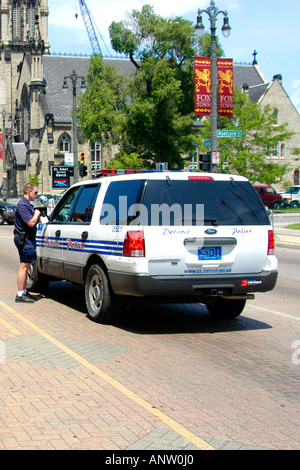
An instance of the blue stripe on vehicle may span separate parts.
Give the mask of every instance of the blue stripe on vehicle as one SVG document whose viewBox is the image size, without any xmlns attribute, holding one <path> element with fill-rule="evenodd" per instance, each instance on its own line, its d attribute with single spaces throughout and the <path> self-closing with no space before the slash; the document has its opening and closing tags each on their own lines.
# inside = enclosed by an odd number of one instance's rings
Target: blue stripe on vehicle
<svg viewBox="0 0 300 470">
<path fill-rule="evenodd" d="M 119 255 L 123 253 L 123 244 L 121 241 L 120 243 L 112 241 L 100 240 L 89 240 L 85 241 L 81 239 L 72 239 L 70 238 L 58 239 L 54 237 L 48 237 L 36 236 L 37 247 L 51 249 L 55 250 L 75 252 L 88 253 L 96 253 L 110 255 Z M 85 247 L 82 249 L 78 247 L 69 247 L 68 249 L 69 243 L 69 239 L 73 244 L 77 243 Z M 59 242 L 59 247 L 54 244 L 51 247 L 51 243 L 56 243 L 54 242 Z M 45 241 L 46 237 L 50 244 L 46 246 Z"/>
</svg>

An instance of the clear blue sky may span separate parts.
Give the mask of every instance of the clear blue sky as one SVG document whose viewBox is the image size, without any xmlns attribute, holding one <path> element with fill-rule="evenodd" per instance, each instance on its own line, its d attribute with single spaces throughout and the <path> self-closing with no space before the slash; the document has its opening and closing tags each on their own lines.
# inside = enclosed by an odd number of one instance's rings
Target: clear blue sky
<svg viewBox="0 0 300 470">
<path fill-rule="evenodd" d="M 300 6 L 299 0 L 231 0 L 216 0 L 216 5 L 219 10 L 228 10 L 229 22 L 232 29 L 230 37 L 226 39 L 222 36 L 221 29 L 223 22 L 222 15 L 218 16 L 217 33 L 227 58 L 232 58 L 235 63 L 252 63 L 254 50 L 257 51 L 257 64 L 268 82 L 277 74 L 281 74 L 283 78 L 283 87 L 300 113 L 300 34 L 299 30 Z M 209 6 L 210 0 L 156 0 L 149 1 L 135 0 L 85 0 L 97 27 L 97 33 L 101 49 L 104 56 L 110 54 L 115 55 L 110 46 L 108 28 L 112 21 L 120 21 L 125 19 L 126 12 L 130 12 L 134 9 L 140 10 L 145 3 L 154 6 L 155 13 L 165 17 L 179 16 L 196 23 L 197 12 L 199 8 L 205 9 Z M 48 0 L 50 13 L 49 18 L 49 31 L 50 53 L 92 54 L 92 50 L 82 19 L 78 0 Z M 209 31 L 209 20 L 207 15 L 203 13 L 203 22 L 207 31 Z"/>
</svg>

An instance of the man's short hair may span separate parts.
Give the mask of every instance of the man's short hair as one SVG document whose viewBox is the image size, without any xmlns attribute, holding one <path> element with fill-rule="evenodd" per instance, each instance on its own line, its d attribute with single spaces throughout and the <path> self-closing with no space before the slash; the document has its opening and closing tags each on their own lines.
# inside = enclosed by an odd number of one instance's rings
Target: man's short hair
<svg viewBox="0 0 300 470">
<path fill-rule="evenodd" d="M 36 185 L 32 183 L 27 183 L 26 185 L 25 183 L 24 189 L 23 191 L 24 195 L 28 193 L 30 191 L 34 191 L 36 189 Z"/>
</svg>

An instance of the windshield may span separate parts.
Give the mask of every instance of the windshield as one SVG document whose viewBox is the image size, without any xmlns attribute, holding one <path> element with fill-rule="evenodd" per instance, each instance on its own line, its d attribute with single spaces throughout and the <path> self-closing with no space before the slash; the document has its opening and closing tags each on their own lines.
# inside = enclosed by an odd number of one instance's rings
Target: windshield
<svg viewBox="0 0 300 470">
<path fill-rule="evenodd" d="M 287 191 L 287 193 L 291 194 L 295 194 L 299 193 L 300 189 L 300 187 L 290 187 Z"/>
</svg>

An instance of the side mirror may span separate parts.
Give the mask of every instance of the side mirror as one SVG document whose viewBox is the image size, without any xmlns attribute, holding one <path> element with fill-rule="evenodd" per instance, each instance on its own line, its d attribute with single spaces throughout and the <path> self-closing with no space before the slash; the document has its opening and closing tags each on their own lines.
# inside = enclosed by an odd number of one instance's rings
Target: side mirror
<svg viewBox="0 0 300 470">
<path fill-rule="evenodd" d="M 47 206 L 49 201 L 48 200 L 47 196 L 43 195 L 41 195 L 39 199 L 39 203 L 45 206 Z"/>
</svg>

